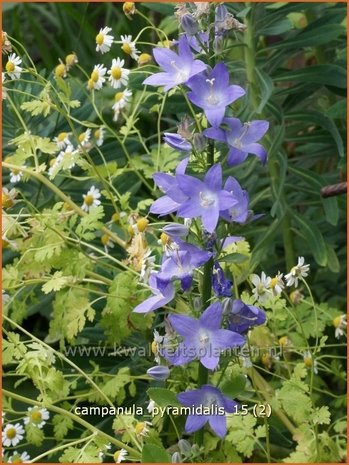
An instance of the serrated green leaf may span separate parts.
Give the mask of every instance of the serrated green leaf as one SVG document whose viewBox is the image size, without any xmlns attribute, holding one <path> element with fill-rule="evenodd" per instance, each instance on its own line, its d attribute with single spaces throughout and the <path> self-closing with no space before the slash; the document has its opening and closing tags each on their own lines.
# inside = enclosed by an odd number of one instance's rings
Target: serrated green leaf
<svg viewBox="0 0 349 465">
<path fill-rule="evenodd" d="M 180 404 L 176 397 L 176 394 L 168 389 L 162 388 L 150 388 L 146 391 L 150 399 L 154 401 L 159 407 L 176 406 L 180 406 Z"/>
<path fill-rule="evenodd" d="M 142 462 L 145 463 L 171 463 L 171 459 L 170 456 L 165 449 L 158 446 L 159 445 L 151 444 L 146 444 L 143 446 L 142 453 Z"/>
</svg>

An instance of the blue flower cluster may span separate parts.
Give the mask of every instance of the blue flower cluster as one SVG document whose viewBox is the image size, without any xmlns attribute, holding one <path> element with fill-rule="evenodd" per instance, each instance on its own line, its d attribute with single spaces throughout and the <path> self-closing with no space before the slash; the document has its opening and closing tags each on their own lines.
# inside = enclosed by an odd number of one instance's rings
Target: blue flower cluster
<svg viewBox="0 0 349 465">
<path fill-rule="evenodd" d="M 218 238 L 217 227 L 222 222 L 244 224 L 248 219 L 249 196 L 236 179 L 230 176 L 224 181 L 222 166 L 224 160 L 217 164 L 212 161 L 215 140 L 228 147 L 227 164 L 233 166 L 242 163 L 249 154 L 254 154 L 265 164 L 267 157 L 265 149 L 258 142 L 268 130 L 268 121 L 255 121 L 243 123 L 237 118 L 226 116 L 228 107 L 245 94 L 244 88 L 230 84 L 229 72 L 225 63 L 221 62 L 211 67 L 195 56 L 195 52 L 205 57 L 211 47 L 217 47 L 217 43 L 226 32 L 229 13 L 224 5 L 218 5 L 215 12 L 214 33 L 199 31 L 197 19 L 187 13 L 182 16 L 181 23 L 184 30 L 177 43 L 177 52 L 166 48 L 154 48 L 154 57 L 162 71 L 147 78 L 143 83 L 152 86 L 164 86 L 164 92 L 181 85 L 190 103 L 203 111 L 210 127 L 200 132 L 180 131 L 176 134 L 166 133 L 164 139 L 167 144 L 184 154 L 186 158 L 179 163 L 174 175 L 159 172 L 154 174 L 154 181 L 164 195 L 152 204 L 150 213 L 162 216 L 175 213 L 177 217 L 184 219 L 184 224 L 171 223 L 164 228 L 162 236 L 165 250 L 160 269 L 150 275 L 149 285 L 153 295 L 136 307 L 134 312 L 145 313 L 164 307 L 175 298 L 177 281 L 182 292 L 187 292 L 192 288 L 194 273 L 203 266 L 210 271 L 210 279 L 202 286 L 211 286 L 217 301 L 203 302 L 203 311 L 199 319 L 181 314 L 170 314 L 165 322 L 170 329 L 166 339 L 171 339 L 172 343 L 160 346 L 159 354 L 170 365 L 184 365 L 196 359 L 208 370 L 214 370 L 218 367 L 222 351 L 244 345 L 246 332 L 254 326 L 265 323 L 265 314 L 261 309 L 245 304 L 232 294 L 232 281 L 227 278 L 218 260 L 220 254 L 228 244 L 242 239 L 235 237 Z M 199 405 L 224 407 L 226 412 L 232 412 L 237 404 L 224 396 L 218 388 L 204 384 L 197 389 L 179 394 L 178 399 L 183 405 L 195 407 Z M 207 421 L 218 436 L 223 437 L 226 433 L 226 419 L 224 415 L 201 416 L 194 413 L 187 418 L 186 432 L 190 433 L 202 428 Z M 190 157 L 196 157 L 198 152 L 207 153 L 211 149 L 211 162 L 207 163 L 207 171 L 202 178 L 187 174 Z M 149 375 L 162 380 L 167 378 L 170 372 L 167 366 L 147 370 Z M 194 237 L 196 244 L 190 242 Z M 224 298 L 224 305 L 219 298 Z"/>
</svg>

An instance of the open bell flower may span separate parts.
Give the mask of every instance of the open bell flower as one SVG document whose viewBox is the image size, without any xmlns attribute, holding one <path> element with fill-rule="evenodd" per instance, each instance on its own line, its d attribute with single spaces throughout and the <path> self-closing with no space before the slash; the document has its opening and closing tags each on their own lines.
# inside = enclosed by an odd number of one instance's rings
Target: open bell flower
<svg viewBox="0 0 349 465">
<path fill-rule="evenodd" d="M 205 136 L 222 142 L 228 145 L 229 149 L 227 161 L 230 166 L 235 166 L 242 163 L 247 157 L 250 154 L 257 156 L 264 165 L 267 159 L 267 152 L 261 144 L 257 143 L 265 134 L 269 127 L 269 122 L 262 120 L 258 120 L 249 122 L 242 124 L 238 118 L 224 118 L 222 122 L 228 129 L 214 128 L 209 128 L 204 131 Z"/>
<path fill-rule="evenodd" d="M 247 331 L 251 328 L 255 326 L 264 324 L 266 320 L 266 316 L 265 312 L 257 307 L 245 304 L 245 303 L 238 299 L 229 301 L 228 317 L 229 329 L 239 333 L 243 333 Z"/>
<path fill-rule="evenodd" d="M 147 299 L 134 308 L 133 312 L 138 313 L 147 313 L 158 309 L 162 307 L 168 303 L 173 299 L 175 295 L 175 291 L 172 283 L 170 282 L 165 286 L 160 286 L 157 279 L 157 275 L 158 274 L 154 273 L 150 275 L 149 281 L 149 285 L 153 294 Z"/>
<path fill-rule="evenodd" d="M 198 320 L 185 315 L 170 314 L 168 318 L 172 327 L 184 340 L 172 351 L 168 350 L 162 354 L 169 362 L 175 365 L 182 365 L 197 359 L 208 369 L 213 370 L 218 366 L 220 355 L 226 349 L 243 345 L 245 342 L 245 338 L 239 334 L 229 330 L 221 329 L 223 310 L 221 303 L 215 302 L 206 309 Z"/>
<path fill-rule="evenodd" d="M 164 90 L 167 91 L 178 85 L 185 83 L 192 77 L 206 69 L 206 65 L 202 61 L 194 59 L 193 55 L 190 49 L 187 38 L 183 34 L 178 41 L 178 53 L 175 52 L 164 47 L 156 48 L 152 51 L 157 64 L 165 71 L 154 74 L 146 79 L 143 83 L 144 84 L 155 86 L 164 86 Z"/>
<path fill-rule="evenodd" d="M 210 413 L 202 414 L 192 413 L 188 415 L 185 426 L 185 431 L 188 433 L 192 433 L 201 429 L 208 422 L 213 431 L 220 437 L 223 438 L 226 434 L 227 429 L 225 413 L 235 413 L 240 405 L 234 401 L 223 395 L 220 390 L 210 385 L 204 385 L 199 389 L 183 392 L 177 395 L 177 398 L 183 406 L 192 408 L 199 407 L 206 408 Z"/>
<path fill-rule="evenodd" d="M 229 73 L 225 63 L 218 63 L 212 70 L 193 76 L 186 84 L 192 91 L 187 93 L 189 100 L 204 111 L 208 121 L 212 126 L 217 127 L 221 124 L 225 114 L 226 107 L 244 95 L 245 91 L 239 86 L 229 84 Z"/>
</svg>

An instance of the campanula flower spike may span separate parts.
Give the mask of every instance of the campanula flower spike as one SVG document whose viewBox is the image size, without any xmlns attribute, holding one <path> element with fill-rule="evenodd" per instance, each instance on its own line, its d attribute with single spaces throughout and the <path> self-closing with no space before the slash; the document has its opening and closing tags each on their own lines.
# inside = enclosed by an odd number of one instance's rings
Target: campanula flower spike
<svg viewBox="0 0 349 465">
<path fill-rule="evenodd" d="M 221 329 L 223 310 L 221 303 L 215 302 L 206 309 L 198 320 L 185 315 L 179 315 L 173 314 L 169 315 L 169 320 L 172 327 L 183 339 L 173 354 L 167 353 L 162 354 L 168 361 L 174 365 L 182 365 L 193 360 L 199 359 L 203 366 L 211 370 L 217 368 L 219 361 L 221 352 L 229 348 L 243 345 L 245 342 L 245 338 L 239 334 L 229 330 Z"/>
<path fill-rule="evenodd" d="M 269 122 L 262 120 L 258 120 L 242 124 L 240 120 L 236 118 L 224 118 L 223 122 L 227 127 L 227 129 L 217 128 L 209 128 L 204 131 L 206 137 L 222 142 L 228 145 L 229 149 L 227 161 L 230 166 L 234 166 L 242 163 L 247 158 L 248 154 L 253 154 L 257 156 L 264 165 L 267 159 L 267 153 L 263 146 L 257 142 L 262 138 L 269 128 Z"/>
<path fill-rule="evenodd" d="M 206 69 L 207 65 L 201 61 L 194 58 L 187 39 L 185 35 L 183 35 L 179 38 L 178 45 L 178 54 L 171 50 L 165 47 L 155 48 L 153 51 L 154 57 L 159 66 L 165 71 L 163 72 L 157 73 L 147 78 L 143 83 L 144 84 L 155 86 L 164 86 L 164 90 L 167 91 L 178 85 L 186 83 L 190 78 L 203 71 Z"/>
<path fill-rule="evenodd" d="M 212 71 L 201 73 L 191 78 L 186 84 L 191 90 L 188 94 L 188 98 L 197 106 L 203 109 L 208 120 L 212 126 L 217 127 L 221 124 L 224 117 L 227 106 L 231 104 L 239 98 L 245 95 L 245 90 L 237 85 L 229 85 L 229 73 L 225 63 L 219 63 L 214 67 Z"/>
</svg>

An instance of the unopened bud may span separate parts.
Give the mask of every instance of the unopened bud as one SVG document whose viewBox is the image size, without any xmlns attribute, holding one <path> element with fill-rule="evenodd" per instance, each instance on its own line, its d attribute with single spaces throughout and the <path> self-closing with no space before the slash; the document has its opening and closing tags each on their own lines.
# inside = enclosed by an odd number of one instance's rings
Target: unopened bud
<svg viewBox="0 0 349 465">
<path fill-rule="evenodd" d="M 55 77 L 66 77 L 66 66 L 62 63 L 60 63 L 60 64 L 56 66 L 55 71 Z"/>
<path fill-rule="evenodd" d="M 178 441 L 178 446 L 180 450 L 180 453 L 186 456 L 190 455 L 191 453 L 191 446 L 189 442 L 186 440 L 182 439 Z"/>
<path fill-rule="evenodd" d="M 223 41 L 222 36 L 216 36 L 213 43 L 213 49 L 215 53 L 216 54 L 218 55 L 222 53 L 223 49 Z"/>
<path fill-rule="evenodd" d="M 198 152 L 200 152 L 204 151 L 207 144 L 207 139 L 200 133 L 195 133 L 193 137 L 193 144 L 195 148 Z"/>
<path fill-rule="evenodd" d="M 149 225 L 149 220 L 145 218 L 142 218 L 137 221 L 136 225 L 139 232 L 144 232 L 147 227 L 148 223 Z"/>
<path fill-rule="evenodd" d="M 143 66 L 151 62 L 152 60 L 152 56 L 147 53 L 142 53 L 138 58 L 138 62 L 139 66 Z"/>
<path fill-rule="evenodd" d="M 181 25 L 183 30 L 190 36 L 191 36 L 195 35 L 198 31 L 198 24 L 194 17 L 191 14 L 187 13 L 181 17 Z"/>
<path fill-rule="evenodd" d="M 217 6 L 215 14 L 215 19 L 216 23 L 223 23 L 225 20 L 228 14 L 228 11 L 225 5 L 221 4 Z M 217 27 L 217 24 L 216 25 Z M 219 25 L 218 26 L 219 28 Z"/>
<path fill-rule="evenodd" d="M 123 5 L 123 11 L 127 16 L 135 14 L 136 9 L 135 7 L 135 3 L 133 2 L 125 2 Z"/>
<path fill-rule="evenodd" d="M 160 366 L 155 366 L 147 370 L 147 374 L 151 377 L 159 381 L 161 381 L 165 380 L 169 377 L 170 373 L 170 371 L 168 367 L 159 365 Z"/>
<path fill-rule="evenodd" d="M 180 454 L 179 452 L 175 452 L 172 456 L 171 461 L 173 463 L 182 463 L 182 459 Z"/>
<path fill-rule="evenodd" d="M 189 230 L 187 226 L 180 224 L 174 223 L 170 223 L 172 224 L 166 225 L 163 229 L 163 230 L 168 236 L 175 237 L 180 237 L 188 235 Z"/>
</svg>

